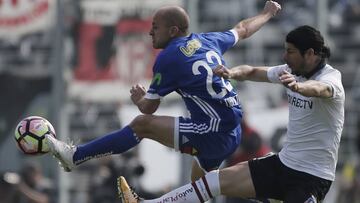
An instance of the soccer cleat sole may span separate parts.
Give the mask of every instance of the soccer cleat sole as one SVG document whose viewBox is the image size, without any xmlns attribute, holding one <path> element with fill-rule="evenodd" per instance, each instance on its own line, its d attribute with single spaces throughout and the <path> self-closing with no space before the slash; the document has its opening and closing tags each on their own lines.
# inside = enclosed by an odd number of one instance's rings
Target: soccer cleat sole
<svg viewBox="0 0 360 203">
<path fill-rule="evenodd" d="M 117 178 L 117 185 L 118 195 L 119 199 L 123 199 L 123 194 L 122 190 L 123 191 L 121 187 L 122 186 L 122 182 L 125 180 L 123 176 L 121 176 Z"/>
<path fill-rule="evenodd" d="M 139 197 L 137 195 L 128 184 L 126 180 L 123 176 L 121 176 L 117 178 L 117 185 L 118 195 L 120 199 L 121 199 L 123 203 L 139 203 L 140 201 Z M 127 191 L 127 194 L 123 194 L 125 193 L 122 191 Z M 130 193 L 132 194 L 129 194 Z"/>
<path fill-rule="evenodd" d="M 117 188 L 118 198 L 121 199 L 122 199 L 122 195 L 121 184 L 121 177 L 118 177 L 117 180 Z"/>
<path fill-rule="evenodd" d="M 63 160 L 59 154 L 60 153 L 54 152 L 56 153 L 52 153 L 54 157 L 58 160 L 59 160 L 59 164 L 63 169 L 65 172 L 71 172 L 71 169 L 70 168 L 65 166 L 66 165 L 67 165 L 65 161 L 63 161 Z"/>
</svg>

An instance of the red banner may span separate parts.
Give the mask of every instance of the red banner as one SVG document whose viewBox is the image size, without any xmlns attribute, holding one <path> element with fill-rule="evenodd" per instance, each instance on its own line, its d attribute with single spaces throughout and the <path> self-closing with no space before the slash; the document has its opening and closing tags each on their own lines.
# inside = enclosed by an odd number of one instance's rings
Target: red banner
<svg viewBox="0 0 360 203">
<path fill-rule="evenodd" d="M 123 82 L 131 84 L 143 79 L 151 79 L 151 69 L 157 52 L 152 47 L 151 41 L 148 33 L 151 27 L 151 20 L 132 19 L 130 20 L 120 20 L 115 26 L 107 25 L 101 25 L 93 23 L 84 23 L 78 26 L 77 47 L 77 62 L 75 68 L 75 79 L 80 80 L 120 80 Z"/>
<path fill-rule="evenodd" d="M 54 1 L 46 0 L 0 0 L 0 38 L 19 38 L 24 35 L 39 31 L 40 30 L 48 29 L 49 25 L 53 21 L 52 14 L 52 2 Z"/>
</svg>

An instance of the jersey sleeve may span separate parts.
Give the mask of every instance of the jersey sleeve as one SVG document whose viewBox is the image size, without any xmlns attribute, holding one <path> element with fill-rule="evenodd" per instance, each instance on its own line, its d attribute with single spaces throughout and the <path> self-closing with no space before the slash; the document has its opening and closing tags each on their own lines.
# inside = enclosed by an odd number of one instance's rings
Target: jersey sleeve
<svg viewBox="0 0 360 203">
<path fill-rule="evenodd" d="M 158 57 L 153 67 L 153 78 L 149 88 L 145 96 L 145 98 L 150 99 L 160 99 L 178 88 L 178 80 L 177 82 L 178 77 L 175 77 L 176 73 L 176 69 L 172 69 L 168 67 L 173 67 L 175 66 L 173 61 L 168 59 L 168 58 L 164 52 L 161 52 Z"/>
<path fill-rule="evenodd" d="M 285 70 L 291 73 L 291 69 L 285 64 L 282 65 L 270 67 L 267 71 L 267 76 L 270 82 L 275 83 L 281 83 L 279 79 L 279 74 L 283 71 Z"/>
<path fill-rule="evenodd" d="M 220 48 L 221 54 L 224 54 L 227 50 L 235 45 L 239 39 L 238 34 L 235 30 L 228 30 L 230 31 L 222 32 L 212 32 L 206 33 L 205 32 L 204 37 L 210 41 L 211 41 L 216 44 L 216 46 Z"/>
<path fill-rule="evenodd" d="M 342 96 L 344 94 L 343 87 L 341 80 L 341 74 L 337 69 L 336 71 L 335 69 L 330 72 L 322 76 L 318 79 L 321 82 L 323 82 L 331 86 L 332 90 L 333 90 L 333 94 L 332 98 L 338 98 Z"/>
</svg>

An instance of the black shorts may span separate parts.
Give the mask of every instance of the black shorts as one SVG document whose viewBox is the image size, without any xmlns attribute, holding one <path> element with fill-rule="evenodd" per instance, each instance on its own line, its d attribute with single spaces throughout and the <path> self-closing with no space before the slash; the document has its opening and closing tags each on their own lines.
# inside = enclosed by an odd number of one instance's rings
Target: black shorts
<svg viewBox="0 0 360 203">
<path fill-rule="evenodd" d="M 317 202 L 323 200 L 331 185 L 332 181 L 320 178 L 307 173 L 291 169 L 283 164 L 280 160 L 277 154 L 274 154 L 269 156 L 255 159 L 249 161 L 249 166 L 253 182 L 257 197 L 275 199 L 284 201 L 284 203 L 298 203 Z"/>
</svg>

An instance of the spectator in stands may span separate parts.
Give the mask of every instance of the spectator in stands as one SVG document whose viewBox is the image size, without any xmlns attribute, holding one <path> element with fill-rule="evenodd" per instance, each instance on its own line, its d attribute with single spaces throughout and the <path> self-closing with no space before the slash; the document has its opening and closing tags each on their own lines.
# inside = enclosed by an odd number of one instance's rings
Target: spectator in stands
<svg viewBox="0 0 360 203">
<path fill-rule="evenodd" d="M 20 178 L 19 182 L 15 184 L 18 194 L 14 202 L 19 203 L 48 203 L 52 202 L 50 197 L 53 190 L 52 184 L 50 180 L 44 176 L 39 165 L 33 164 L 26 164 L 22 169 L 20 173 Z"/>
<path fill-rule="evenodd" d="M 270 148 L 263 139 L 261 135 L 253 128 L 249 124 L 244 116 L 241 123 L 242 133 L 242 139 L 239 146 L 232 156 L 227 160 L 227 166 L 232 166 L 238 163 L 260 157 L 264 156 L 270 152 L 272 152 Z M 239 198 L 226 197 L 226 203 L 250 203 L 259 202 L 256 200 L 250 200 Z M 268 200 L 263 200 L 261 201 L 265 202 Z"/>
<path fill-rule="evenodd" d="M 13 203 L 16 192 L 15 187 L 13 187 L 13 184 L 15 184 L 19 182 L 19 175 L 15 173 L 9 172 L 2 172 L 0 175 L 0 199 L 1 203 Z"/>
<path fill-rule="evenodd" d="M 241 123 L 241 126 L 243 134 L 242 140 L 238 148 L 234 153 L 227 161 L 229 166 L 235 165 L 237 163 L 250 160 L 254 158 L 261 157 L 265 155 L 271 151 L 270 147 L 266 144 L 261 136 L 255 129 L 250 126 L 244 117 Z"/>
</svg>

